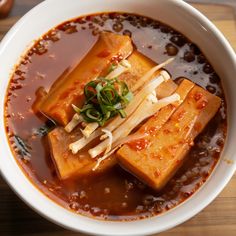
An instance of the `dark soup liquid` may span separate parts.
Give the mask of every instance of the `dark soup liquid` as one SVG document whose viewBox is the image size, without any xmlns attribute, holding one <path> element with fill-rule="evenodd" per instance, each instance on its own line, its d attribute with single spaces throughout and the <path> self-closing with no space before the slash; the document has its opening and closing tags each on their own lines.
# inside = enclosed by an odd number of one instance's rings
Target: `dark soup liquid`
<svg viewBox="0 0 236 236">
<path fill-rule="evenodd" d="M 168 26 L 152 19 L 132 14 L 120 13 L 104 13 L 95 15 L 90 15 L 66 22 L 51 30 L 40 39 L 34 45 L 27 53 L 16 68 L 9 85 L 6 97 L 5 112 L 6 131 L 14 156 L 26 175 L 42 192 L 54 201 L 66 208 L 83 215 L 95 217 L 100 219 L 117 220 L 135 220 L 153 216 L 171 209 L 191 196 L 207 179 L 219 159 L 225 141 L 227 124 L 226 119 L 226 104 L 220 79 L 206 58 L 197 46 L 180 33 Z M 202 133 L 197 138 L 194 145 L 188 155 L 184 164 L 175 175 L 161 191 L 156 192 L 125 171 L 117 165 L 107 172 L 95 177 L 77 178 L 61 181 L 58 177 L 50 156 L 46 134 L 53 127 L 52 123 L 42 116 L 38 116 L 33 112 L 32 105 L 36 98 L 36 91 L 41 87 L 48 89 L 57 78 L 78 63 L 82 59 L 95 43 L 100 31 L 109 31 L 130 36 L 137 50 L 159 64 L 172 56 L 177 57 L 174 61 L 165 67 L 175 81 L 180 82 L 180 77 L 186 77 L 222 99 L 221 108 Z"/>
</svg>

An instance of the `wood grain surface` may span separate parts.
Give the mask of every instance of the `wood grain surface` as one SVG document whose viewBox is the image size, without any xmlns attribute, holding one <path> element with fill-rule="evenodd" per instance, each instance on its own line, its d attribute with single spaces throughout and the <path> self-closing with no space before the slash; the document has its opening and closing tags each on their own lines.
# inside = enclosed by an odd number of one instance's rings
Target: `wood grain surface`
<svg viewBox="0 0 236 236">
<path fill-rule="evenodd" d="M 162 236 L 214 236 L 232 236 L 236 235 L 236 174 L 234 176 L 224 190 L 210 205 L 197 215 L 188 221 L 181 225 L 158 235 Z M 20 236 L 62 236 L 83 235 L 66 230 L 48 221 L 40 216 L 32 210 L 16 196 L 12 190 L 8 186 L 0 176 L 0 236 L 7 236 L 15 235 Z M 235 18 L 234 11 L 231 7 L 222 5 L 195 4 L 193 5 L 209 18 L 223 33 L 230 42 L 233 48 L 236 50 L 236 41 Z M 15 0 L 14 8 L 7 19 L 0 20 L 0 40 L 10 28 L 19 18 L 42 0 Z"/>
</svg>

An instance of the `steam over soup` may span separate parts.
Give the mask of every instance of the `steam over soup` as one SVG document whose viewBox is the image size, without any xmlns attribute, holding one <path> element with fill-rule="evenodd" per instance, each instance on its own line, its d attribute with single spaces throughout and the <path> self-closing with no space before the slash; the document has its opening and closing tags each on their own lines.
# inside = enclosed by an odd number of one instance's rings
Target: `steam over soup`
<svg viewBox="0 0 236 236">
<path fill-rule="evenodd" d="M 136 220 L 156 215 L 171 209 L 191 196 L 206 180 L 211 173 L 219 158 L 224 145 L 227 127 L 225 98 L 219 77 L 205 56 L 197 46 L 183 35 L 169 26 L 146 17 L 123 13 L 105 13 L 81 17 L 61 24 L 44 35 L 28 51 L 14 71 L 7 92 L 5 106 L 5 124 L 10 146 L 18 163 L 31 182 L 50 198 L 65 208 L 86 216 L 110 220 Z"/>
</svg>

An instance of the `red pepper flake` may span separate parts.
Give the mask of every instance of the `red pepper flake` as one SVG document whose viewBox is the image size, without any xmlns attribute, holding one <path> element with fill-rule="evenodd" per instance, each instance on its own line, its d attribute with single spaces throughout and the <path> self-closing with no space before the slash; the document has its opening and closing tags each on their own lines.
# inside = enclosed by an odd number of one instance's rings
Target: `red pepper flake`
<svg viewBox="0 0 236 236">
<path fill-rule="evenodd" d="M 163 160 L 164 159 L 160 154 L 154 153 L 152 153 L 150 154 L 151 158 L 156 159 Z"/>
<path fill-rule="evenodd" d="M 154 174 L 155 178 L 158 178 L 161 174 L 160 170 L 158 168 L 155 172 L 154 170 Z"/>
<path fill-rule="evenodd" d="M 84 89 L 84 88 L 86 84 L 84 81 L 82 84 L 81 82 L 80 88 L 83 89 Z"/>
<path fill-rule="evenodd" d="M 73 92 L 76 88 L 75 87 L 71 87 L 71 88 L 67 90 L 63 93 L 60 95 L 59 99 L 63 100 L 64 99 L 68 97 L 69 95 L 69 93 L 70 95 L 72 91 Z"/>
<path fill-rule="evenodd" d="M 197 105 L 197 109 L 201 109 L 205 108 L 208 103 L 208 101 L 207 100 L 204 100 L 200 101 Z"/>
<path fill-rule="evenodd" d="M 164 135 L 165 133 L 166 135 L 171 133 L 172 132 L 168 129 L 164 129 L 163 131 Z"/>
<path fill-rule="evenodd" d="M 100 72 L 101 71 L 97 68 L 95 68 L 91 71 L 94 71 L 92 72 L 96 74 Z"/>
<path fill-rule="evenodd" d="M 178 107 L 178 102 L 174 103 L 176 104 L 169 104 L 165 107 L 167 108 L 162 108 L 163 109 L 167 109 L 168 107 L 168 109 L 172 110 Z M 158 113 L 159 112 L 155 113 L 154 117 L 158 117 Z"/>
<path fill-rule="evenodd" d="M 81 84 L 81 81 L 77 80 L 72 83 L 76 86 L 79 84 Z"/>
<path fill-rule="evenodd" d="M 196 101 L 200 100 L 203 96 L 203 94 L 198 92 L 196 93 L 195 93 L 194 97 L 195 101 Z"/>
<path fill-rule="evenodd" d="M 177 166 L 178 165 L 182 162 L 178 159 L 176 161 Z"/>
<path fill-rule="evenodd" d="M 171 155 L 173 158 L 175 156 L 178 148 L 178 145 L 171 145 L 173 146 L 169 146 L 167 149 L 167 150 Z"/>
<path fill-rule="evenodd" d="M 185 126 L 183 130 L 187 133 L 188 132 L 190 131 L 191 127 L 190 125 L 186 126 Z"/>
<path fill-rule="evenodd" d="M 194 126 L 194 129 L 199 132 L 200 130 L 201 132 L 202 126 L 200 122 L 196 122 Z"/>
<path fill-rule="evenodd" d="M 131 142 L 128 143 L 128 146 L 132 149 L 138 151 L 140 151 L 147 148 L 149 144 L 149 140 L 148 140 L 144 138 L 136 140 L 135 140 Z"/>
<path fill-rule="evenodd" d="M 158 129 L 156 127 L 152 127 L 148 129 L 147 133 L 151 135 L 155 135 Z"/>
<path fill-rule="evenodd" d="M 103 58 L 107 57 L 111 54 L 109 50 L 105 49 L 96 55 L 99 56 L 97 57 Z"/>
<path fill-rule="evenodd" d="M 176 116 L 178 121 L 180 121 L 184 116 L 186 112 L 183 108 L 182 110 L 179 111 Z"/>
</svg>

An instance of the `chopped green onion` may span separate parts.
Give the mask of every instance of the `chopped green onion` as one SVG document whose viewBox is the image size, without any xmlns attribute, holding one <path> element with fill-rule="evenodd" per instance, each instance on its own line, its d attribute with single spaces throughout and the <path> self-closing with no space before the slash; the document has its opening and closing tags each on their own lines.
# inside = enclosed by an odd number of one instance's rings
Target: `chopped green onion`
<svg viewBox="0 0 236 236">
<path fill-rule="evenodd" d="M 126 116 L 126 114 L 124 110 L 122 108 L 121 110 L 120 108 L 119 113 L 122 118 L 125 118 Z"/>
<path fill-rule="evenodd" d="M 92 99 L 96 96 L 96 89 L 95 89 L 97 85 L 98 84 L 94 81 L 93 81 L 89 82 L 89 83 L 85 85 L 84 90 L 84 94 L 87 101 L 91 100 Z"/>
<path fill-rule="evenodd" d="M 72 107 L 76 113 L 80 113 L 80 107 L 79 109 L 76 105 L 72 104 Z"/>
<path fill-rule="evenodd" d="M 92 122 L 96 121 L 100 121 L 102 118 L 102 116 L 100 112 L 95 109 L 93 109 L 89 108 L 91 109 L 87 109 L 85 113 L 87 117 L 89 120 L 90 121 L 94 121 Z"/>
<path fill-rule="evenodd" d="M 119 114 L 123 118 L 127 117 L 126 116 L 124 109 L 128 104 L 131 100 L 133 96 L 128 87 L 126 83 L 115 78 L 110 80 L 109 80 L 102 77 L 97 79 L 86 84 L 84 88 L 85 101 L 84 105 L 81 109 L 74 105 L 72 105 L 73 109 L 82 116 L 83 120 L 89 123 L 92 122 L 97 122 L 100 126 L 104 125 L 106 121 Z"/>
</svg>

